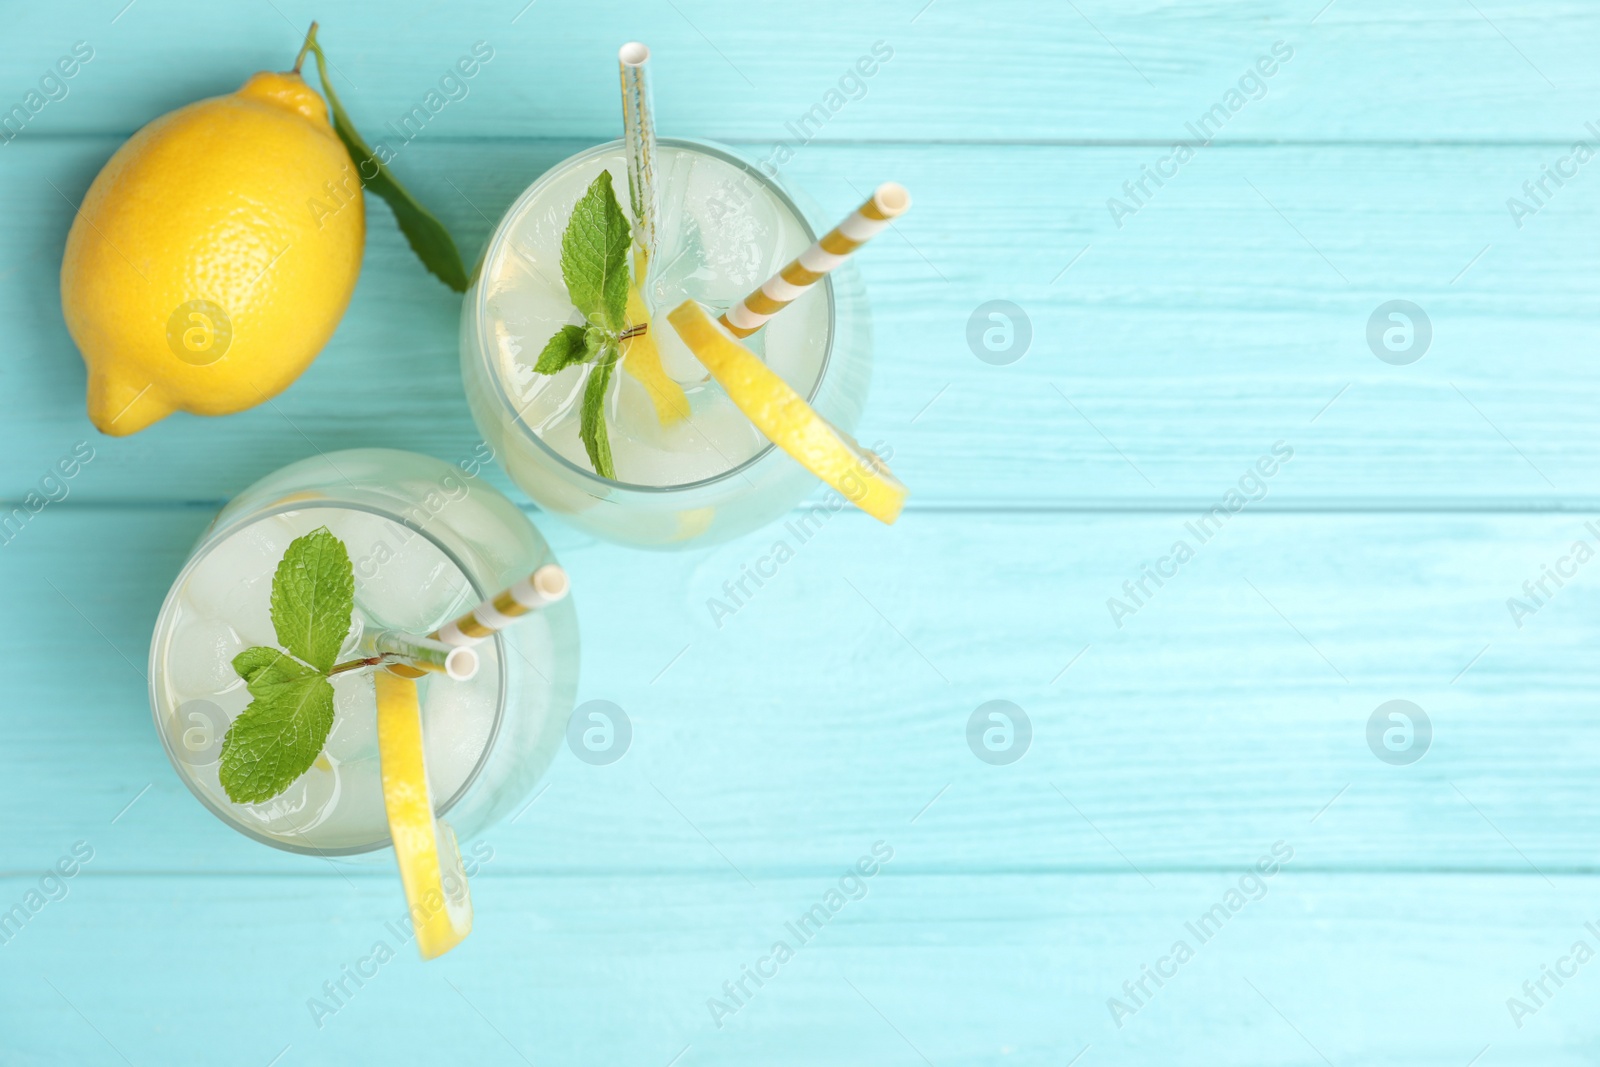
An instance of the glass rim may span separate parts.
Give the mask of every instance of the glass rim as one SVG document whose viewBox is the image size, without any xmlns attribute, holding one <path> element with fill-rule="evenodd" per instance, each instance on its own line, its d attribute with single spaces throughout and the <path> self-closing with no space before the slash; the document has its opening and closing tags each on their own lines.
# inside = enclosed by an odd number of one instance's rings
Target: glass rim
<svg viewBox="0 0 1600 1067">
<path fill-rule="evenodd" d="M 553 448 L 521 418 L 520 412 L 508 393 L 485 335 L 487 287 L 479 284 L 470 305 L 473 335 L 479 359 L 504 412 L 508 413 L 512 432 L 529 441 L 564 471 L 607 492 L 618 490 L 645 495 L 668 495 L 705 489 L 746 473 L 778 449 L 769 439 L 752 457 L 711 477 L 670 485 L 648 485 L 607 478 L 576 464 Z M 778 179 L 766 175 L 730 148 L 705 140 L 686 138 L 658 138 L 658 144 L 679 148 L 718 158 L 742 170 L 771 191 L 798 222 L 809 244 L 819 239 L 812 224 Z M 618 139 L 594 146 L 566 158 L 544 171 L 517 197 L 494 226 L 480 265 L 480 272 L 500 254 L 509 236 L 508 220 L 525 209 L 527 204 L 555 175 L 590 157 L 625 148 L 625 141 Z M 828 313 L 828 333 L 823 357 L 814 382 L 805 399 L 813 407 L 828 378 L 837 340 L 837 305 L 831 272 L 817 283 L 826 298 Z"/>
<path fill-rule="evenodd" d="M 203 534 L 170 587 L 157 618 L 154 636 L 169 635 L 171 618 L 187 582 L 199 564 L 232 535 L 259 522 L 291 512 L 324 509 L 359 511 L 388 520 L 426 538 L 463 576 L 477 601 L 485 599 L 487 595 L 455 552 L 415 522 L 374 505 L 331 498 L 295 501 L 268 506 L 244 520 L 223 527 L 221 537 L 215 519 Z M 153 723 L 171 765 L 190 792 L 221 821 L 253 840 L 293 853 L 325 857 L 342 857 L 368 854 L 392 847 L 393 839 L 386 825 L 372 844 L 321 848 L 308 844 L 295 844 L 248 826 L 232 816 L 184 770 L 158 709 L 163 695 L 158 692 L 158 677 L 165 678 L 164 660 L 158 665 L 157 654 L 164 642 L 152 639 L 147 683 Z M 465 796 L 485 768 L 501 732 L 508 694 L 505 645 L 501 632 L 492 635 L 499 663 L 495 713 L 486 743 L 469 773 L 452 795 L 435 807 L 435 818 L 443 817 Z"/>
</svg>

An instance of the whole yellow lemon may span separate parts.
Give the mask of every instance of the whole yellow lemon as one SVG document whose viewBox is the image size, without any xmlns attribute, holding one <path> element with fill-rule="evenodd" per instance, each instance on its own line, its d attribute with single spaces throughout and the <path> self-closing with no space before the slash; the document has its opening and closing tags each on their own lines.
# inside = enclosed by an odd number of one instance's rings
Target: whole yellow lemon
<svg viewBox="0 0 1600 1067">
<path fill-rule="evenodd" d="M 295 380 L 329 340 L 350 299 L 361 266 L 365 229 L 363 196 L 352 160 L 329 123 L 323 99 L 295 73 L 260 72 L 251 77 L 238 92 L 189 104 L 146 125 L 114 154 L 92 184 L 69 231 L 62 270 L 61 293 L 65 322 L 88 367 L 87 413 L 101 432 L 120 436 L 136 432 L 178 409 L 211 416 L 236 412 L 273 398 Z"/>
</svg>

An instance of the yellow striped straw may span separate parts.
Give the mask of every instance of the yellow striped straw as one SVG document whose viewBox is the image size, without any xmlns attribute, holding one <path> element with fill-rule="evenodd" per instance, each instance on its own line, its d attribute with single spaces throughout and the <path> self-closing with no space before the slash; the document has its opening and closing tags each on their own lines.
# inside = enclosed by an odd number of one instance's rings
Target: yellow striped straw
<svg viewBox="0 0 1600 1067">
<path fill-rule="evenodd" d="M 570 582 L 564 570 L 557 564 L 546 564 L 502 592 L 480 603 L 470 611 L 428 635 L 429 639 L 438 641 L 448 646 L 470 646 L 480 643 L 527 614 L 559 601 L 566 597 L 570 589 Z M 392 673 L 411 678 L 421 677 L 424 671 L 405 664 L 388 664 L 387 669 Z"/>
<path fill-rule="evenodd" d="M 436 639 L 422 637 L 395 631 L 386 631 L 376 635 L 372 641 L 373 650 L 384 655 L 401 657 L 409 668 L 424 672 L 441 673 L 456 681 L 471 680 L 480 668 L 477 653 L 471 647 L 450 645 Z"/>
<path fill-rule="evenodd" d="M 746 337 L 760 329 L 766 322 L 827 274 L 843 263 L 849 255 L 879 233 L 910 206 L 910 194 L 898 183 L 888 182 L 879 186 L 870 198 L 836 227 L 784 268 L 720 317 L 719 323 L 736 337 Z"/>
</svg>

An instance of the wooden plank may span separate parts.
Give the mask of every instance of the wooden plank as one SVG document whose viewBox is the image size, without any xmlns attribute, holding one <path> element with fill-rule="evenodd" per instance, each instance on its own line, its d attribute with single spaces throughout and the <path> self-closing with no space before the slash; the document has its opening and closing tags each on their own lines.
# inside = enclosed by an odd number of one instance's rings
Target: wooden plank
<svg viewBox="0 0 1600 1067">
<path fill-rule="evenodd" d="M 1491 1049 L 1481 1062 L 1561 1067 L 1592 1062 L 1592 961 L 1515 1027 L 1505 1002 L 1582 940 L 1594 949 L 1594 879 L 1508 876 L 1342 876 L 1295 871 L 1314 851 L 1304 847 L 1201 944 L 1187 927 L 1237 888 L 1244 871 L 1162 876 L 1149 886 L 1133 875 L 916 875 L 917 847 L 907 844 L 805 942 L 787 931 L 873 843 L 852 841 L 821 870 L 747 886 L 727 877 L 546 878 L 502 875 L 498 850 L 474 885 L 477 921 L 472 938 L 443 961 L 422 965 L 387 923 L 403 909 L 390 873 L 253 878 L 77 875 L 3 950 L 9 1026 L 4 1042 L 9 1062 L 263 1064 L 443 1060 L 488 1063 L 795 1064 L 858 1059 L 876 1063 L 1093 1063 L 1241 1065 L 1392 1062 L 1457 1067 Z M 1144 964 L 1177 972 L 1117 1028 L 1107 1004 Z M 706 1002 L 763 960 L 770 978 L 717 1027 Z M 11 902 L 37 886 L 37 878 L 0 878 L 0 900 Z M 768 953 L 779 939 L 794 952 L 775 972 Z M 1180 939 L 1194 951 L 1180 968 L 1167 956 Z M 322 986 L 342 980 L 347 993 L 331 999 Z M 1266 856 L 1273 841 L 1249 843 Z"/>
<path fill-rule="evenodd" d="M 918 507 L 1204 506 L 1280 439 L 1297 455 L 1262 507 L 1589 507 L 1600 498 L 1600 378 L 1586 353 L 1600 314 L 1589 292 L 1600 252 L 1570 236 L 1592 223 L 1594 198 L 1572 188 L 1516 229 L 1504 200 L 1539 169 L 1542 149 L 1298 147 L 1217 149 L 1200 157 L 1118 228 L 1104 205 L 1150 156 L 1144 148 L 816 147 L 794 159 L 789 176 L 835 210 L 853 200 L 855 186 L 892 173 L 916 190 L 918 208 L 860 257 L 875 304 L 878 350 L 874 390 L 860 437 L 888 443 Z M 478 440 L 461 396 L 455 353 L 458 299 L 420 270 L 381 206 L 374 205 L 366 266 L 351 309 L 326 353 L 276 404 L 219 421 L 177 416 L 129 440 L 99 440 L 82 413 L 83 368 L 59 320 L 56 268 L 72 207 L 115 142 L 102 137 L 14 145 L 0 160 L 17 208 L 4 218 L 0 340 L 23 357 L 0 369 L 0 449 L 8 456 L 0 496 L 18 500 L 79 440 L 94 442 L 97 459 L 70 488 L 77 499 L 222 500 L 277 465 L 316 449 L 392 444 L 453 458 L 469 456 Z M 580 146 L 576 141 L 417 146 L 404 160 L 406 175 L 472 250 L 529 179 Z M 997 297 L 1017 302 L 1032 320 L 1033 344 L 1020 362 L 996 367 L 975 357 L 966 330 L 978 306 Z M 1431 320 L 1432 340 L 1421 362 L 1392 366 L 1368 347 L 1369 319 L 1391 299 L 1414 300 Z M 1012 174 L 1006 197 L 995 199 L 995 174 Z"/>
<path fill-rule="evenodd" d="M 85 8 L 36 7 L 18 15 L 13 47 L 0 62 L 6 106 L 20 102 L 75 41 L 92 46 L 95 58 L 23 128 L 25 139 L 80 132 L 128 133 L 157 115 L 203 96 L 233 91 L 251 71 L 287 68 L 311 19 L 323 18 L 322 38 L 337 69 L 336 86 L 365 130 L 400 122 L 480 40 L 494 53 L 489 63 L 426 122 L 427 137 L 610 136 L 620 129 L 614 50 L 629 35 L 650 43 L 658 60 L 656 96 L 664 128 L 724 140 L 797 141 L 787 126 L 820 104 L 831 109 L 811 135 L 834 140 L 1155 140 L 1187 137 L 1184 124 L 1220 102 L 1279 40 L 1294 54 L 1257 88 L 1249 81 L 1220 133 L 1228 139 L 1569 141 L 1583 132 L 1600 79 L 1589 59 L 1600 36 L 1600 13 L 1576 0 L 1537 5 L 1420 0 L 1401 11 L 1373 0 L 1252 0 L 1241 2 L 1042 5 L 1025 0 L 992 0 L 979 7 L 956 0 L 877 0 L 852 6 L 846 23 L 832 7 L 751 6 L 705 0 L 645 7 L 614 0 L 577 7 L 512 2 L 470 9 L 445 4 L 402 15 L 378 0 L 342 4 L 336 14 L 292 1 L 235 10 L 99 0 Z M 859 83 L 843 79 L 878 41 L 893 57 Z"/>
<path fill-rule="evenodd" d="M 633 746 L 618 763 L 596 768 L 561 751 L 539 802 L 498 837 L 523 873 L 745 872 L 766 877 L 824 863 L 865 836 L 897 829 L 927 870 L 1144 871 L 1209 869 L 1244 862 L 1260 841 L 1295 831 L 1327 870 L 1592 872 L 1600 811 L 1591 782 L 1597 758 L 1594 581 L 1584 568 L 1516 627 L 1506 601 L 1560 562 L 1574 540 L 1600 537 L 1568 516 L 1255 514 L 1241 511 L 1203 545 L 1179 516 L 915 514 L 890 531 L 851 513 L 815 520 L 808 540 L 783 525 L 724 547 L 670 558 L 605 546 L 545 523 L 573 577 L 583 636 L 580 700 L 614 700 L 633 720 Z M 218 825 L 173 775 L 150 724 L 143 674 L 149 633 L 162 595 L 207 516 L 200 509 L 93 508 L 69 503 L 46 511 L 0 554 L 0 581 L 28 620 L 15 630 L 11 728 L 0 756 L 0 804 L 28 816 L 13 822 L 6 856 L 25 869 L 83 836 L 111 870 L 296 872 L 308 864 L 247 842 Z M 1410 767 L 1381 762 L 1367 744 L 1368 721 L 1382 703 L 1414 701 L 1432 720 L 1431 749 Z M 1031 747 L 1012 766 L 981 763 L 965 738 L 974 711 L 997 698 L 1017 703 L 1032 721 Z M 1195 553 L 1162 588 L 1140 577 L 1182 538 Z M 1117 628 L 1107 601 L 1141 579 L 1150 597 Z M 773 573 L 758 589 L 745 574 Z"/>
</svg>

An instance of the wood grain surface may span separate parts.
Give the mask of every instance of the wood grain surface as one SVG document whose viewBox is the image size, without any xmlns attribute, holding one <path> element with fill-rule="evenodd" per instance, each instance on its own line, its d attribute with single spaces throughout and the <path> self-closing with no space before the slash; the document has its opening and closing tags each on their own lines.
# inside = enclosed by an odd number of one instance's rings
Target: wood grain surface
<svg viewBox="0 0 1600 1067">
<path fill-rule="evenodd" d="M 0 763 L 0 915 L 22 903 L 28 921 L 0 929 L 0 1064 L 816 1064 L 1577 1065 L 1600 1057 L 1600 963 L 1573 963 L 1577 941 L 1599 952 L 1595 563 L 1574 563 L 1574 542 L 1600 548 L 1595 165 L 1566 163 L 1577 140 L 1600 146 L 1600 9 L 1578 2 L 1077 2 L 926 0 L 800 6 L 689 2 L 242 3 L 100 0 L 11 11 L 0 69 L 1 113 L 81 40 L 95 55 L 0 151 L 0 504 L 10 514 L 76 446 L 94 450 L 63 495 L 0 537 L 11 655 Z M 262 849 L 217 823 L 174 776 L 151 725 L 143 672 L 164 591 L 216 507 L 266 472 L 320 450 L 389 445 L 459 460 L 480 442 L 459 389 L 456 297 L 424 273 L 376 199 L 357 295 L 327 351 L 276 403 L 218 421 L 177 415 L 128 440 L 99 437 L 83 414 L 84 370 L 61 321 L 58 265 L 75 204 L 120 142 L 162 112 L 288 63 L 314 16 L 351 115 L 374 138 L 478 40 L 495 56 L 393 163 L 474 257 L 502 211 L 542 170 L 620 130 L 613 51 L 627 37 L 652 45 L 662 132 L 721 140 L 759 161 L 786 144 L 782 173 L 831 215 L 888 177 L 911 188 L 916 208 L 860 256 L 876 323 L 874 387 L 858 437 L 883 443 L 915 495 L 894 529 L 843 512 L 801 545 L 781 525 L 724 546 L 661 556 L 600 543 L 534 510 L 497 469 L 484 476 L 525 506 L 571 572 L 583 635 L 582 699 L 614 700 L 633 720 L 633 746 L 617 764 L 590 767 L 563 751 L 529 807 L 476 842 L 475 933 L 444 961 L 422 964 L 395 924 L 404 903 L 387 862 L 327 863 Z M 968 719 L 993 699 L 1023 708 L 1033 732 L 1024 758 L 999 767 L 974 758 Z M 1432 725 L 1425 757 L 1396 766 L 1369 746 L 1369 720 L 1389 700 L 1414 702 Z M 977 308 L 998 299 L 1020 307 L 1032 337 L 1020 359 L 987 363 L 968 338 Z M 1388 362 L 1369 343 L 1375 312 L 1394 299 L 1417 304 L 1432 336 L 1419 360 Z M 877 842 L 892 853 L 813 937 L 788 931 Z M 710 603 L 783 537 L 794 556 L 729 615 Z M 837 87 L 845 101 L 802 142 L 790 127 Z M 1138 981 L 1181 941 L 1193 952 L 1162 985 Z M 1191 525 L 1233 492 L 1243 504 L 1204 539 Z M 759 986 L 746 977 L 780 940 L 795 953 Z M 1193 552 L 1160 584 L 1146 577 L 1182 540 Z M 1558 165 L 1576 174 L 1531 198 L 1522 188 Z M 1227 117 L 1203 140 L 1187 127 L 1221 102 Z M 1228 919 L 1202 939 L 1189 927 L 1221 902 Z"/>
</svg>

